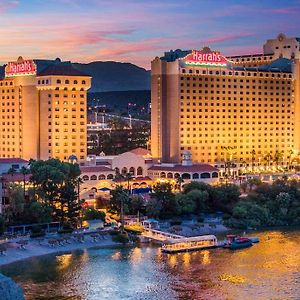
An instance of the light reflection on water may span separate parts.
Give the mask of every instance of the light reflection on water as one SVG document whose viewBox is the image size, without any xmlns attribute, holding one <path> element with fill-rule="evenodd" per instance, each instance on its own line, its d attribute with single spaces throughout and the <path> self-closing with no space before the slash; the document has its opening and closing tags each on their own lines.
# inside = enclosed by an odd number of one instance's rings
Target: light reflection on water
<svg viewBox="0 0 300 300">
<path fill-rule="evenodd" d="M 157 247 L 142 247 L 110 249 L 92 249 L 61 255 L 54 255 L 37 258 L 9 265 L 0 269 L 6 275 L 12 277 L 25 289 L 26 299 L 61 300 L 109 300 L 128 299 L 136 300 L 175 299 L 208 299 L 233 300 L 300 299 L 300 230 L 288 232 L 280 231 L 264 232 L 257 234 L 260 238 L 261 242 L 248 249 L 233 252 L 229 250 L 217 249 L 171 255 L 163 255 Z"/>
</svg>

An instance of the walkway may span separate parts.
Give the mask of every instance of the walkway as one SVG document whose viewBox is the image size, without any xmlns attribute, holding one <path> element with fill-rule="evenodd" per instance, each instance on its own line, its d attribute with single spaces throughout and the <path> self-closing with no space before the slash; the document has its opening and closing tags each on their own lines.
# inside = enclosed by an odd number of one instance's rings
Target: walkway
<svg viewBox="0 0 300 300">
<path fill-rule="evenodd" d="M 166 241 L 170 239 L 176 239 L 185 238 L 182 236 L 170 233 L 157 230 L 146 228 L 145 228 L 142 234 L 142 236 L 155 240 L 160 241 Z"/>
</svg>

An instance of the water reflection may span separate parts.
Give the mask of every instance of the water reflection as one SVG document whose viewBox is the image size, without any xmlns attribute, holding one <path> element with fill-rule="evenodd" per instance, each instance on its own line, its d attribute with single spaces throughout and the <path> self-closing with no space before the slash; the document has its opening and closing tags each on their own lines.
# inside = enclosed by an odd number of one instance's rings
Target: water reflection
<svg viewBox="0 0 300 300">
<path fill-rule="evenodd" d="M 300 285 L 299 274 L 300 266 L 299 231 L 288 232 L 278 231 L 271 231 L 258 234 L 262 242 L 250 248 L 233 252 L 229 250 L 218 249 L 187 253 L 167 255 L 161 253 L 158 247 L 142 247 L 111 249 L 93 249 L 60 255 L 52 255 L 16 263 L 0 269 L 4 274 L 12 277 L 24 287 L 27 299 L 87 300 L 111 299 L 115 300 L 122 299 L 144 300 L 165 299 L 235 299 L 251 300 L 280 299 L 297 299 L 300 294 Z"/>
</svg>

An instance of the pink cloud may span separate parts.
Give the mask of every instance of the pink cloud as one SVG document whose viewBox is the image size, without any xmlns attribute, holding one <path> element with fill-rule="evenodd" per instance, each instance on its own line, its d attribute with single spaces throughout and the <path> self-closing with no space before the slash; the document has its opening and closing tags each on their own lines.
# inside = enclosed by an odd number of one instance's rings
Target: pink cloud
<svg viewBox="0 0 300 300">
<path fill-rule="evenodd" d="M 214 38 L 205 40 L 202 40 L 201 43 L 205 45 L 216 44 L 217 44 L 229 41 L 238 40 L 244 38 L 250 37 L 256 35 L 252 33 L 246 33 L 244 34 L 239 34 L 223 35 L 219 37 Z"/>
<path fill-rule="evenodd" d="M 15 0 L 1 0 L 0 5 L 0 13 L 3 13 L 10 9 L 14 8 L 15 7 L 19 4 L 19 1 Z"/>
<path fill-rule="evenodd" d="M 279 14 L 290 15 L 299 14 L 299 8 L 291 7 L 286 7 L 286 8 L 270 9 L 270 12 L 275 14 Z"/>
</svg>

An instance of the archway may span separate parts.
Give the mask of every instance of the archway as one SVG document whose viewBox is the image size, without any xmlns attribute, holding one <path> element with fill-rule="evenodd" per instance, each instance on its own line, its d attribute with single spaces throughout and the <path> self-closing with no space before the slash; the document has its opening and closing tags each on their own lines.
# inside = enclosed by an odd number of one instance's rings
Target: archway
<svg viewBox="0 0 300 300">
<path fill-rule="evenodd" d="M 206 173 L 201 173 L 201 176 L 199 176 L 203 179 L 211 178 L 210 175 L 210 173 L 204 172 Z"/>
<path fill-rule="evenodd" d="M 183 173 L 181 177 L 183 178 L 181 179 L 191 179 L 191 175 L 188 173 Z"/>
</svg>

